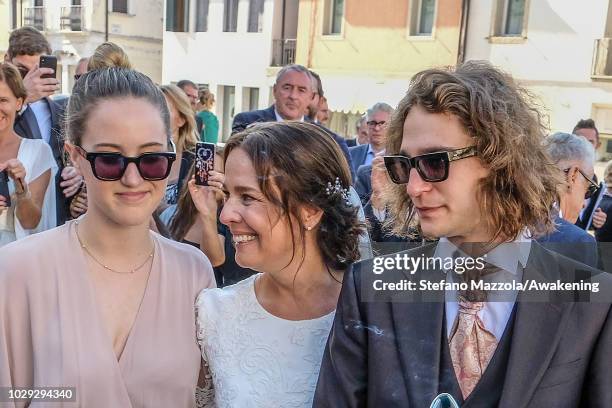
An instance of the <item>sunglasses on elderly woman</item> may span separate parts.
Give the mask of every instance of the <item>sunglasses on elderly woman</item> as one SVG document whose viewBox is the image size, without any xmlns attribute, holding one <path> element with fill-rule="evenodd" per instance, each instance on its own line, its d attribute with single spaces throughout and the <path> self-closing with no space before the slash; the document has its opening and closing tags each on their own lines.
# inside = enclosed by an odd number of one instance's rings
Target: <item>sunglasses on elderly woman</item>
<svg viewBox="0 0 612 408">
<path fill-rule="evenodd" d="M 392 181 L 396 184 L 405 184 L 409 182 L 410 173 L 411 169 L 415 168 L 422 179 L 427 182 L 441 182 L 448 178 L 450 162 L 477 155 L 476 148 L 473 146 L 463 148 L 449 151 L 430 153 L 413 157 L 408 157 L 400 155 L 388 156 L 383 156 L 386 169 Z"/>
<path fill-rule="evenodd" d="M 109 152 L 87 152 L 82 147 L 77 146 L 78 150 L 84 158 L 90 162 L 93 174 L 98 179 L 104 181 L 116 181 L 121 179 L 130 163 L 134 163 L 143 179 L 150 181 L 158 181 L 167 178 L 170 172 L 173 163 L 176 159 L 176 152 L 156 152 L 144 153 L 136 157 L 128 157 L 119 153 Z M 173 150 L 175 151 L 174 144 L 172 143 Z"/>
</svg>

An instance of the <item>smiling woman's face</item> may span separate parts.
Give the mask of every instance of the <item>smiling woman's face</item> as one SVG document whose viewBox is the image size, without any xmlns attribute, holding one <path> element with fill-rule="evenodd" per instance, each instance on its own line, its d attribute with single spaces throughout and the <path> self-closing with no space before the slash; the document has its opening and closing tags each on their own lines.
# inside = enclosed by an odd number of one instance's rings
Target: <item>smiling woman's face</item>
<svg viewBox="0 0 612 408">
<path fill-rule="evenodd" d="M 3 81 L 0 81 L 0 133 L 8 129 L 12 129 L 14 124 L 17 113 L 21 108 L 23 102 L 21 98 L 17 98 L 7 83 Z"/>
<path fill-rule="evenodd" d="M 87 119 L 84 133 L 81 138 L 81 147 L 88 152 L 109 152 L 118 153 L 128 157 L 136 157 L 147 152 L 168 152 L 167 139 L 163 122 L 159 109 L 142 98 L 125 97 L 107 99 L 94 106 Z M 102 181 L 94 177 L 90 163 L 75 150 L 71 154 L 72 161 L 80 168 L 87 185 L 89 212 L 93 212 L 118 225 L 131 226 L 143 225 L 149 222 L 151 215 L 160 202 L 165 192 L 167 180 L 149 181 L 143 179 L 134 163 L 128 165 L 121 179 L 116 181 Z"/>
<path fill-rule="evenodd" d="M 280 209 L 268 200 L 261 191 L 253 164 L 250 158 L 242 148 L 236 148 L 229 155 L 225 164 L 225 185 L 229 193 L 220 216 L 220 221 L 230 228 L 236 247 L 236 261 L 240 266 L 250 268 L 262 272 L 268 272 L 272 273 L 284 269 L 291 261 L 294 249 L 291 229 L 287 217 L 280 213 Z M 299 234 L 296 230 L 294 234 L 298 240 Z M 301 245 L 296 242 L 296 248 Z"/>
</svg>

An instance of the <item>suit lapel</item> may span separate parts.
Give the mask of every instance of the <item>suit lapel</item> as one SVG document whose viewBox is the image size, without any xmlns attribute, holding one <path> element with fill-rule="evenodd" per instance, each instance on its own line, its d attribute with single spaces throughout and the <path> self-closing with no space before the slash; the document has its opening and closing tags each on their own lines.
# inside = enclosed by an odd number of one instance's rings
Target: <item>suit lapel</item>
<svg viewBox="0 0 612 408">
<path fill-rule="evenodd" d="M 409 407 L 421 407 L 428 406 L 438 393 L 440 375 L 439 373 L 440 367 L 442 334 L 444 318 L 444 293 L 442 290 L 439 301 L 422 301 L 416 300 L 410 303 L 392 302 L 391 305 L 396 342 L 408 397 Z M 444 278 L 444 272 L 430 270 L 407 278 L 413 281 L 418 281 L 415 277 L 425 278 L 424 273 L 428 273 L 430 281 L 437 281 Z M 432 256 L 437 244 L 432 244 L 428 248 L 424 248 L 424 256 Z"/>
<path fill-rule="evenodd" d="M 359 165 L 364 165 L 366 161 L 367 157 L 368 149 L 369 151 L 369 147 L 368 145 L 364 145 L 365 148 L 362 148 L 361 151 L 361 156 L 359 159 Z"/>
<path fill-rule="evenodd" d="M 273 105 L 263 111 L 264 113 L 264 122 L 276 122 L 275 106 Z"/>
<path fill-rule="evenodd" d="M 62 162 L 63 143 L 61 129 L 60 116 L 60 112 L 58 112 L 58 105 L 54 102 L 48 98 L 46 100 L 50 111 L 51 117 L 51 131 L 49 143 L 57 163 L 61 166 Z"/>
<path fill-rule="evenodd" d="M 522 300 L 523 296 L 519 295 L 516 319 L 512 336 L 508 368 L 499 408 L 518 408 L 525 407 L 531 398 L 554 354 L 568 320 L 573 304 L 560 302 L 559 294 L 550 293 L 551 298 L 549 302 L 533 302 Z M 524 271 L 523 282 L 527 280 L 552 281 L 552 276 L 546 276 L 557 271 L 558 261 L 547 255 L 546 251 L 536 242 L 532 241 L 531 255 Z"/>
<path fill-rule="evenodd" d="M 38 139 L 42 139 L 41 135 L 35 115 L 33 111 L 29 105 L 21 115 L 18 124 L 23 133 L 19 133 L 19 128 L 18 130 L 17 125 L 15 129 L 23 138 Z"/>
</svg>

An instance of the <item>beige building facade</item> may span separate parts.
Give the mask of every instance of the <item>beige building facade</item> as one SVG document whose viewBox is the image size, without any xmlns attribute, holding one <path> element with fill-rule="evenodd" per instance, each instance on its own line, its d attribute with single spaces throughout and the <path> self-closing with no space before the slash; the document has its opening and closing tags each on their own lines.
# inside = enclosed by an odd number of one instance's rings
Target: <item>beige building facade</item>
<svg viewBox="0 0 612 408">
<path fill-rule="evenodd" d="M 61 81 L 61 93 L 69 94 L 74 82 L 73 78 L 77 62 L 83 57 L 91 56 L 96 47 L 107 39 L 120 45 L 127 53 L 135 68 L 151 77 L 156 82 L 161 82 L 163 0 L 0 0 L 8 3 L 8 26 L 10 30 L 26 25 L 33 26 L 42 31 L 48 39 L 58 60 L 58 74 Z M 0 18 L 2 18 L 2 9 L 0 4 Z M 1 33 L 0 38 L 0 49 L 2 45 Z"/>
<path fill-rule="evenodd" d="M 296 62 L 307 66 L 321 76 L 326 97 L 332 114 L 330 127 L 339 133 L 350 137 L 354 135 L 354 125 L 360 115 L 377 102 L 386 102 L 395 107 L 404 95 L 411 77 L 417 72 L 431 67 L 455 65 L 460 48 L 462 12 L 462 0 L 300 0 L 297 38 Z"/>
<path fill-rule="evenodd" d="M 603 159 L 612 158 L 612 46 L 612 0 L 590 0 L 586 2 L 546 0 L 472 0 L 470 6 L 465 55 L 467 59 L 480 59 L 487 60 L 508 72 L 538 98 L 543 112 L 548 116 L 551 131 L 571 132 L 579 119 L 593 118 L 599 128 L 602 142 L 597 155 Z"/>
</svg>

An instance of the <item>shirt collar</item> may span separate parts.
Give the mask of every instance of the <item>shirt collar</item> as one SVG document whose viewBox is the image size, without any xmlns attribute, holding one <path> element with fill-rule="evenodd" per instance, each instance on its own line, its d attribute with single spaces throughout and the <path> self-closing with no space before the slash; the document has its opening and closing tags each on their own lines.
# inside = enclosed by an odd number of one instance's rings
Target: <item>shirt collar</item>
<svg viewBox="0 0 612 408">
<path fill-rule="evenodd" d="M 368 146 L 367 155 L 372 154 L 372 156 L 376 156 L 377 153 L 373 151 L 372 145 L 368 143 L 367 146 Z M 382 150 L 378 152 L 378 154 L 385 154 L 386 150 L 387 149 L 382 149 Z"/>
<path fill-rule="evenodd" d="M 499 245 L 486 254 L 486 262 L 511 273 L 517 276 L 519 265 L 525 267 L 530 254 L 531 244 L 531 240 L 528 230 L 525 228 L 517 237 L 513 242 L 505 243 Z M 434 257 L 444 259 L 449 258 L 453 258 L 456 250 L 463 256 L 468 256 L 445 237 L 440 237 L 434 253 Z"/>
<path fill-rule="evenodd" d="M 285 122 L 286 120 L 282 118 L 282 117 L 278 112 L 275 105 L 274 110 L 274 111 L 277 123 L 278 122 Z M 298 120 L 301 122 L 305 121 L 304 120 L 304 116 L 303 116 Z"/>
</svg>

